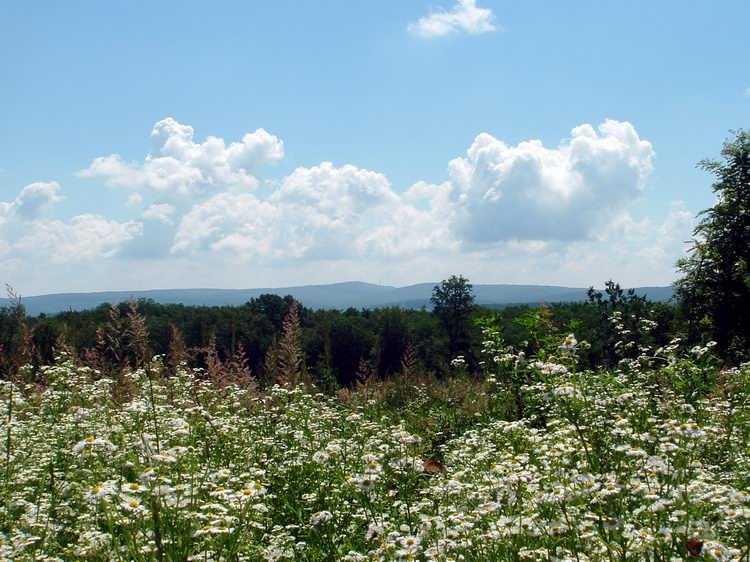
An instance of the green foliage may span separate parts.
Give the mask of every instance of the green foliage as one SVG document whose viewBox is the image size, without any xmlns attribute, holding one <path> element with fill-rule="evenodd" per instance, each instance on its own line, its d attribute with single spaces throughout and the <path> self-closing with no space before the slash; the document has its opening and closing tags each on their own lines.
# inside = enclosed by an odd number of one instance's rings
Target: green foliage
<svg viewBox="0 0 750 562">
<path fill-rule="evenodd" d="M 364 360 L 379 377 L 388 377 L 399 371 L 403 354 L 410 345 L 417 365 L 425 372 L 445 376 L 455 372 L 450 363 L 459 355 L 464 355 L 464 365 L 469 373 L 480 371 L 479 358 L 482 346 L 481 319 L 496 313 L 495 321 L 506 342 L 528 353 L 536 353 L 552 335 L 575 332 L 592 344 L 581 359 L 583 365 L 593 367 L 607 360 L 611 363 L 620 359 L 612 350 L 614 334 L 609 325 L 610 309 L 583 303 L 551 304 L 540 307 L 514 306 L 495 312 L 479 306 L 467 307 L 468 316 L 462 316 L 462 334 L 454 340 L 453 354 L 445 325 L 438 315 L 429 311 L 393 308 L 370 310 L 312 310 L 300 306 L 298 310 L 300 329 L 299 342 L 308 371 L 319 388 L 350 387 L 355 384 L 358 365 Z M 283 323 L 293 298 L 263 295 L 241 306 L 199 307 L 138 301 L 135 312 L 144 320 L 150 354 L 165 355 L 168 370 L 174 373 L 180 362 L 209 370 L 209 356 L 214 365 L 235 364 L 245 375 L 249 370 L 262 387 L 279 379 L 278 355 Z M 104 374 L 139 362 L 126 334 L 131 313 L 126 302 L 113 307 L 105 305 L 93 310 L 23 319 L 23 331 L 10 309 L 0 309 L 0 357 L 29 357 L 13 361 L 19 364 L 31 362 L 36 372 L 64 349 Z M 660 326 L 652 332 L 655 345 L 664 345 L 678 332 L 680 319 L 674 306 L 649 303 L 649 310 Z M 270 349 L 275 338 L 276 350 Z"/>
<path fill-rule="evenodd" d="M 595 313 L 591 327 L 593 331 L 590 340 L 597 346 L 593 352 L 602 358 L 601 364 L 614 366 L 621 358 L 636 356 L 646 347 L 653 343 L 650 334 L 658 325 L 652 319 L 652 304 L 644 297 L 637 295 L 633 289 L 624 291 L 617 282 L 610 280 L 605 283 L 604 294 L 591 288 L 588 292 L 588 304 Z M 628 336 L 625 342 L 618 347 L 617 343 L 623 341 L 620 334 L 623 330 Z"/>
<path fill-rule="evenodd" d="M 705 160 L 699 163 L 699 167 L 713 174 L 717 178 L 712 187 L 718 199 L 712 208 L 702 211 L 701 219 L 695 229 L 690 255 L 677 263 L 683 277 L 675 285 L 689 322 L 690 337 L 695 341 L 710 339 L 717 341 L 719 353 L 736 362 L 747 355 L 750 344 L 750 317 L 741 311 L 750 310 L 750 131 L 739 130 L 723 144 L 720 160 Z"/>
<path fill-rule="evenodd" d="M 404 315 L 399 307 L 391 307 L 379 311 L 378 318 L 378 354 L 377 369 L 380 376 L 387 377 L 399 371 L 401 364 L 401 360 L 410 342 L 410 336 Z"/>
<path fill-rule="evenodd" d="M 541 337 L 541 325 L 554 319 L 554 308 L 515 321 L 497 315 L 483 321 L 485 378 L 437 377 L 420 371 L 413 359 L 404 358 L 405 371 L 385 379 L 369 376 L 339 398 L 310 393 L 310 386 L 271 386 L 264 393 L 220 375 L 210 382 L 203 370 L 180 367 L 171 374 L 157 357 L 144 370 L 125 365 L 121 384 L 65 357 L 39 371 L 45 386 L 6 381 L 0 383 L 0 416 L 5 422 L 1 450 L 0 558 L 12 560 L 292 560 L 362 562 L 369 560 L 469 561 L 576 560 L 631 562 L 685 560 L 745 560 L 750 531 L 750 365 L 721 369 L 709 346 L 687 348 L 678 343 L 620 360 L 616 369 L 580 370 L 581 355 L 588 347 L 573 334 Z M 506 343 L 496 328 L 507 324 L 540 335 L 531 354 Z M 616 331 L 621 339 L 615 347 L 628 349 L 627 333 Z"/>
<path fill-rule="evenodd" d="M 471 316 L 475 309 L 474 302 L 473 287 L 465 277 L 454 275 L 435 286 L 430 300 L 434 306 L 433 312 L 440 321 L 448 335 L 449 352 L 451 359 L 461 355 L 467 356 L 470 350 Z"/>
</svg>

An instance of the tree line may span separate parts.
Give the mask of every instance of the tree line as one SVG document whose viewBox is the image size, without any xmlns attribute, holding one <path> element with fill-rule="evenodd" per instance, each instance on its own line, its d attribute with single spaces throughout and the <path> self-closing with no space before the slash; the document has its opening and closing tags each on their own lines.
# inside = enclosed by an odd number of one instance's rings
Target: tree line
<svg viewBox="0 0 750 562">
<path fill-rule="evenodd" d="M 604 294 L 591 290 L 588 302 L 543 304 L 539 306 L 512 306 L 499 309 L 475 305 L 469 280 L 454 276 L 436 286 L 432 295 L 433 310 L 390 307 L 376 309 L 316 310 L 299 305 L 292 297 L 264 294 L 240 306 L 187 306 L 179 304 L 160 304 L 147 300 L 100 306 L 96 309 L 25 318 L 22 304 L 0 309 L 0 367 L 6 373 L 26 362 L 38 367 L 51 363 L 62 350 L 101 372 L 137 366 L 139 353 L 162 355 L 168 367 L 175 369 L 180 362 L 217 372 L 222 369 L 269 384 L 281 378 L 303 373 L 316 383 L 331 388 L 352 385 L 366 377 L 387 377 L 406 370 L 444 377 L 452 372 L 451 362 L 460 355 L 469 371 L 479 371 L 482 347 L 482 328 L 489 325 L 500 329 L 508 343 L 533 353 L 542 342 L 574 333 L 592 343 L 583 360 L 591 366 L 615 361 L 616 335 L 609 326 L 613 311 L 621 311 L 635 329 L 642 318 L 656 318 L 658 329 L 653 332 L 654 343 L 662 345 L 681 330 L 682 321 L 677 308 L 670 304 L 652 303 L 609 282 Z M 294 349 L 298 350 L 294 368 L 281 364 Z"/>
</svg>

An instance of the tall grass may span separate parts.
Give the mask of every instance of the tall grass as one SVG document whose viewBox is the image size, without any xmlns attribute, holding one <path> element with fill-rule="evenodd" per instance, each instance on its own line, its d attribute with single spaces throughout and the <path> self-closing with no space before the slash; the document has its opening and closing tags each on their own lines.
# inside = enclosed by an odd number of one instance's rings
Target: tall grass
<svg viewBox="0 0 750 562">
<path fill-rule="evenodd" d="M 4 380 L 0 415 L 7 423 L 1 452 L 5 512 L 0 530 L 0 558 L 18 560 L 421 560 L 440 561 L 535 560 L 668 561 L 684 559 L 747 560 L 750 532 L 750 366 L 720 370 L 708 348 L 682 349 L 678 341 L 663 349 L 641 349 L 612 370 L 578 371 L 577 356 L 584 344 L 571 335 L 549 343 L 533 358 L 505 345 L 496 333 L 486 330 L 484 375 L 471 379 L 457 360 L 454 375 L 441 381 L 412 371 L 384 381 L 371 378 L 335 397 L 315 392 L 311 386 L 276 385 L 261 393 L 254 385 L 216 384 L 201 369 L 165 369 L 162 357 L 144 358 L 141 368 L 125 369 L 114 378 L 77 364 L 66 353 L 40 372 L 44 386 Z"/>
</svg>

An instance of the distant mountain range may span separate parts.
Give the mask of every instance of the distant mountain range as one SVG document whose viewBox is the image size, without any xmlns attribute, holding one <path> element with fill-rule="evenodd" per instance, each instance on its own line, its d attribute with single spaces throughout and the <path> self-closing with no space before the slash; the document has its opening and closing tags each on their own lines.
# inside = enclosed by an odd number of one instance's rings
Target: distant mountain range
<svg viewBox="0 0 750 562">
<path fill-rule="evenodd" d="M 240 305 L 263 294 L 291 295 L 306 307 L 335 309 L 358 308 L 373 308 L 398 305 L 404 308 L 431 308 L 430 299 L 435 283 L 425 283 L 401 287 L 385 286 L 360 282 L 346 282 L 333 284 L 277 288 L 238 289 L 176 289 L 82 293 L 66 293 L 34 296 L 21 298 L 27 314 L 34 316 L 42 313 L 51 314 L 69 310 L 82 310 L 94 308 L 103 303 L 117 303 L 132 299 L 150 299 L 158 303 L 177 303 L 194 306 Z M 493 284 L 484 285 L 478 284 L 473 287 L 477 304 L 505 306 L 515 304 L 531 304 L 581 301 L 586 299 L 587 289 L 556 286 Z M 673 296 L 672 287 L 639 287 L 636 292 L 654 301 L 667 301 Z M 8 306 L 8 299 L 0 299 L 0 306 Z"/>
</svg>

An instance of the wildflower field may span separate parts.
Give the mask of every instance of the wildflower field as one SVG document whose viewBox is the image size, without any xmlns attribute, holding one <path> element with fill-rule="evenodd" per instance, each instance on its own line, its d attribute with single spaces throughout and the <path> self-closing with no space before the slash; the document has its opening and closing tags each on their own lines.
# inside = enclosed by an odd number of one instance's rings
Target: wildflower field
<svg viewBox="0 0 750 562">
<path fill-rule="evenodd" d="M 572 334 L 531 358 L 505 345 L 497 334 L 486 329 L 484 374 L 471 378 L 456 361 L 454 376 L 443 381 L 404 375 L 389 381 L 368 381 L 336 395 L 323 395 L 308 384 L 275 386 L 262 391 L 251 385 L 213 384 L 201 370 L 185 368 L 167 377 L 159 357 L 112 380 L 62 354 L 54 365 L 42 368 L 44 384 L 24 382 L 24 369 L 2 385 L 2 445 L 0 558 L 11 560 L 287 560 L 316 561 L 415 560 L 430 561 L 557 560 L 596 561 L 747 560 L 750 537 L 750 403 L 750 367 L 724 368 L 712 357 L 710 347 L 643 349 L 610 370 L 578 371 L 575 360 L 582 346 Z"/>
</svg>

